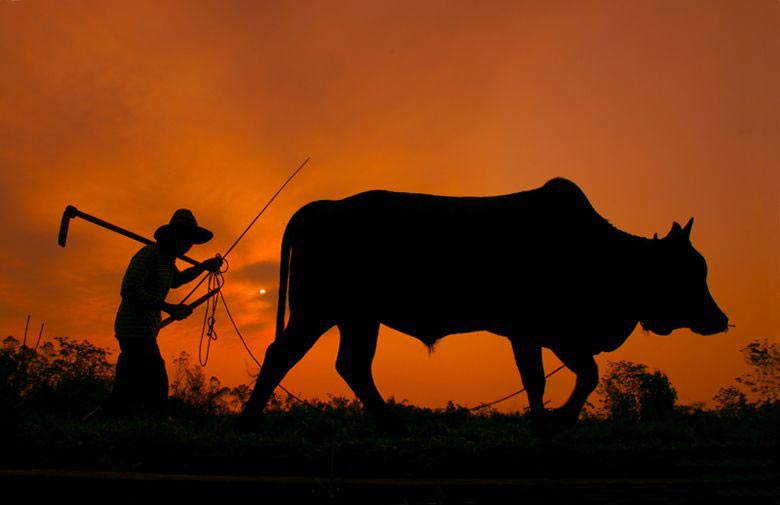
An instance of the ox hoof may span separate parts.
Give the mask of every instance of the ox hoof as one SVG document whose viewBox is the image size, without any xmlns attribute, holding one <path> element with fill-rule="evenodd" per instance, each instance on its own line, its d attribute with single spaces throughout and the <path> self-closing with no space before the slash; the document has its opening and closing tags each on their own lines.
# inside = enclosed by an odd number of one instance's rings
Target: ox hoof
<svg viewBox="0 0 780 505">
<path fill-rule="evenodd" d="M 572 412 L 562 409 L 547 410 L 544 416 L 532 418 L 531 429 L 534 436 L 542 438 L 546 438 L 554 436 L 575 426 L 577 422 L 578 416 L 570 414 Z"/>
</svg>

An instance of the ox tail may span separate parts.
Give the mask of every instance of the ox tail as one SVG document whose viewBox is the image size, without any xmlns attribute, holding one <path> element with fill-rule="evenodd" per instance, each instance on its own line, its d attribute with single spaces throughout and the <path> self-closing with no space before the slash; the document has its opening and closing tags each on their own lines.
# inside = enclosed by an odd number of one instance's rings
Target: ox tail
<svg viewBox="0 0 780 505">
<path fill-rule="evenodd" d="M 293 231 L 292 220 L 288 224 L 283 235 L 281 248 L 280 263 L 280 276 L 276 331 L 276 339 L 279 339 L 283 335 L 285 327 L 285 318 L 287 295 L 289 280 L 289 275 L 291 246 Z"/>
</svg>

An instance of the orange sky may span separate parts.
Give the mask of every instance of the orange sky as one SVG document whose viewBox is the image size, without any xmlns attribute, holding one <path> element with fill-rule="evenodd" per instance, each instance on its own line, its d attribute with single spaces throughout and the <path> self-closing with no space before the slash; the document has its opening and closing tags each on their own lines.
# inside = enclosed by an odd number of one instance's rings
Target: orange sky
<svg viewBox="0 0 780 505">
<path fill-rule="evenodd" d="M 272 337 L 280 235 L 289 216 L 304 203 L 379 188 L 450 195 L 495 195 L 535 188 L 556 175 L 570 178 L 582 187 L 598 211 L 621 229 L 639 235 L 665 234 L 673 222 L 696 217 L 692 241 L 708 260 L 710 291 L 737 328 L 706 338 L 681 330 L 666 338 L 637 331 L 619 351 L 597 357 L 599 364 L 618 359 L 640 361 L 668 373 L 683 402 L 706 401 L 745 370 L 738 350 L 754 338 L 780 338 L 780 4 L 777 0 L 588 2 L 368 2 L 2 1 L 0 7 L 0 322 L 5 333 L 20 336 L 27 313 L 47 325 L 46 336 L 65 335 L 117 349 L 112 333 L 122 273 L 137 244 L 81 221 L 73 223 L 67 249 L 55 245 L 61 211 L 69 204 L 149 236 L 178 207 L 192 208 L 201 223 L 215 231 L 216 240 L 191 252 L 201 259 L 226 249 L 292 170 L 308 155 L 313 159 L 232 255 L 225 293 L 259 357 Z M 443 406 L 448 399 L 470 405 L 519 389 L 520 383 L 507 340 L 483 333 L 447 337 L 431 356 L 420 342 L 383 328 L 374 369 L 380 391 L 419 405 Z M 305 396 L 351 393 L 333 369 L 339 336 L 328 332 L 284 382 Z M 232 385 L 248 381 L 249 360 L 223 315 L 207 372 Z M 168 361 L 182 349 L 196 356 L 201 314 L 162 333 L 159 341 Z M 562 372 L 550 381 L 547 394 L 554 403 L 564 399 L 573 383 L 571 374 Z M 506 402 L 504 410 L 525 407 L 525 396 Z M 549 369 L 559 363 L 547 355 Z"/>
</svg>

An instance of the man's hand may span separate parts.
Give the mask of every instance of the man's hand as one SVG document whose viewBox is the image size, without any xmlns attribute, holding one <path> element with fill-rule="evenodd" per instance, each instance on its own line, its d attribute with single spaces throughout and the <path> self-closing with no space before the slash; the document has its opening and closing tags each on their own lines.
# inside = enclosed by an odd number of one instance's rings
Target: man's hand
<svg viewBox="0 0 780 505">
<path fill-rule="evenodd" d="M 204 261 L 200 265 L 204 271 L 208 271 L 212 273 L 215 273 L 219 271 L 223 263 L 223 258 L 218 255 L 213 258 L 208 259 Z"/>
<path fill-rule="evenodd" d="M 163 308 L 173 319 L 178 320 L 182 320 L 188 318 L 192 313 L 192 308 L 185 304 L 167 304 L 167 306 Z"/>
</svg>

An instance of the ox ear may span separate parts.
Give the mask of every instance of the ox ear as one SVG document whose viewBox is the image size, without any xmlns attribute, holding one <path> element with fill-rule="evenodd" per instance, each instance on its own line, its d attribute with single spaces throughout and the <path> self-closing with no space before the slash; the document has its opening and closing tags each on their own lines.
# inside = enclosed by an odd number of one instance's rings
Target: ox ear
<svg viewBox="0 0 780 505">
<path fill-rule="evenodd" d="M 671 229 L 665 238 L 665 239 L 674 240 L 679 238 L 682 232 L 682 229 L 678 222 L 674 222 L 671 228 Z"/>
<path fill-rule="evenodd" d="M 683 236 L 685 239 L 690 240 L 690 236 L 693 223 L 694 219 L 692 216 L 682 230 Z"/>
<path fill-rule="evenodd" d="M 657 231 L 655 234 L 654 232 L 653 240 L 658 240 L 658 236 Z"/>
</svg>

